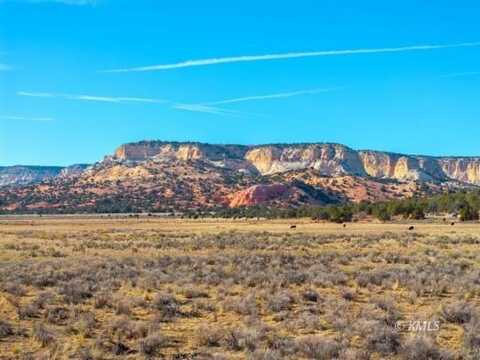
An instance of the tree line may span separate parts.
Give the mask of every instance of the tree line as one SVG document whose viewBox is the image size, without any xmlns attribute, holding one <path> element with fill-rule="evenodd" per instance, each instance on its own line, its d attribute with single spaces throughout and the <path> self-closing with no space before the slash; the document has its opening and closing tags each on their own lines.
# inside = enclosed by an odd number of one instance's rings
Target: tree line
<svg viewBox="0 0 480 360">
<path fill-rule="evenodd" d="M 321 206 L 304 206 L 296 208 L 278 208 L 260 205 L 247 207 L 210 209 L 205 211 L 199 210 L 185 212 L 186 217 L 254 218 L 280 219 L 285 218 L 310 218 L 314 220 L 324 220 L 339 223 L 350 222 L 360 216 L 370 216 L 383 221 L 388 221 L 400 217 L 404 219 L 421 220 L 430 215 L 443 215 L 447 214 L 457 217 L 461 221 L 472 221 L 479 220 L 480 204 L 480 190 L 472 191 L 453 192 L 427 197 L 418 197 L 406 199 L 398 199 L 372 203 L 368 202 Z"/>
</svg>

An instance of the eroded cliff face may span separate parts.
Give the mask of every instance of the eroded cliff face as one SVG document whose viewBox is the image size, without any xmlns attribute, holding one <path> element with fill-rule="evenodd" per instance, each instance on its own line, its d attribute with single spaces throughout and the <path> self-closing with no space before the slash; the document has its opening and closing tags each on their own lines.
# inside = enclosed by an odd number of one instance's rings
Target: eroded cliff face
<svg viewBox="0 0 480 360">
<path fill-rule="evenodd" d="M 396 179 L 401 180 L 431 180 L 434 178 L 445 178 L 442 174 L 437 171 L 437 166 L 433 162 L 428 159 L 424 159 L 401 155 L 371 151 L 360 151 L 359 154 L 364 168 L 367 174 L 372 177 Z"/>
<path fill-rule="evenodd" d="M 216 145 L 196 143 L 183 143 L 173 142 L 171 143 L 154 141 L 150 142 L 142 142 L 122 145 L 114 152 L 114 158 L 118 160 L 139 161 L 144 161 L 149 159 L 164 160 L 180 160 L 184 161 L 195 160 L 207 160 L 211 161 L 234 160 L 243 160 L 248 147 L 240 145 Z"/>
<path fill-rule="evenodd" d="M 244 157 L 264 175 L 311 168 L 316 170 L 325 175 L 337 176 L 346 174 L 365 175 L 365 173 L 358 154 L 353 150 L 341 145 L 331 144 L 311 144 L 307 145 L 275 146 L 276 145 L 253 148 Z"/>
<path fill-rule="evenodd" d="M 480 185 L 480 158 L 440 158 L 439 161 L 439 165 L 444 173 L 450 178 L 458 180 L 464 182 Z"/>
<path fill-rule="evenodd" d="M 467 157 L 463 158 L 443 157 L 412 156 L 369 151 L 360 151 L 359 154 L 366 172 L 369 176 L 402 180 L 418 180 L 423 181 L 436 180 L 441 181 L 454 180 L 477 185 L 480 185 L 480 158 Z"/>
<path fill-rule="evenodd" d="M 394 176 L 395 172 L 395 166 L 399 156 L 395 156 L 388 154 L 379 152 L 369 151 L 360 151 L 359 154 L 363 167 L 365 171 L 369 176 L 382 178 L 383 177 L 389 178 Z"/>
<path fill-rule="evenodd" d="M 142 161 L 153 158 L 157 158 L 176 159 L 185 161 L 199 159 L 202 157 L 202 153 L 199 147 L 197 146 L 187 144 L 183 145 L 175 146 L 171 144 L 161 144 L 146 142 L 145 143 L 127 144 L 120 146 L 115 152 L 114 157 L 119 160 Z"/>
<path fill-rule="evenodd" d="M 123 145 L 115 152 L 114 158 L 118 160 L 141 161 L 150 160 L 176 160 L 180 161 L 203 160 L 220 167 L 224 167 L 252 173 L 257 172 L 263 175 L 271 175 L 296 170 L 313 169 L 326 176 L 336 176 L 351 175 L 402 180 L 435 181 L 455 180 L 472 184 L 480 185 L 480 158 L 461 158 L 414 156 L 373 151 L 357 151 L 339 144 L 303 144 L 281 145 L 248 146 L 236 145 L 217 145 L 193 143 L 142 142 Z"/>
</svg>

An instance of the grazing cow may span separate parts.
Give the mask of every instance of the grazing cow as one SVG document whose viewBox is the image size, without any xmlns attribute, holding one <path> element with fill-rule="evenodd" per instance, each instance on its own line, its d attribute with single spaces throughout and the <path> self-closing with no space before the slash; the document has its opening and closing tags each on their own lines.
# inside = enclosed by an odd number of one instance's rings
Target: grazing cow
<svg viewBox="0 0 480 360">
<path fill-rule="evenodd" d="M 291 224 L 290 229 L 295 229 L 298 227 L 296 225 L 292 225 Z"/>
<path fill-rule="evenodd" d="M 347 226 L 344 222 L 343 227 L 344 228 L 348 227 Z"/>
<path fill-rule="evenodd" d="M 414 226 L 410 226 L 408 229 L 410 231 L 412 231 L 416 228 Z"/>
</svg>

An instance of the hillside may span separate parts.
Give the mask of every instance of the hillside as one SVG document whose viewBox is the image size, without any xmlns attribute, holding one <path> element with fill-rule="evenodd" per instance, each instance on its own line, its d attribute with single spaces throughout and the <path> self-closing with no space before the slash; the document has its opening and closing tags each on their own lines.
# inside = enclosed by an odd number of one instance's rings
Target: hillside
<svg viewBox="0 0 480 360">
<path fill-rule="evenodd" d="M 81 164 L 66 167 L 52 166 L 24 166 L 20 165 L 14 166 L 0 167 L 0 187 L 5 186 L 25 185 L 30 184 L 38 183 L 58 177 L 69 177 L 78 175 L 86 169 L 89 165 Z"/>
<path fill-rule="evenodd" d="M 439 193 L 453 189 L 472 188 L 480 185 L 480 158 L 414 156 L 372 151 L 357 151 L 340 144 L 279 144 L 254 146 L 236 145 L 218 145 L 188 142 L 145 141 L 121 145 L 115 152 L 92 166 L 78 166 L 41 172 L 28 171 L 9 171 L 0 190 L 0 211 L 6 212 L 121 212 L 186 210 L 204 208 L 248 206 L 262 204 L 283 208 L 307 205 L 320 205 L 346 202 L 379 201 Z"/>
</svg>

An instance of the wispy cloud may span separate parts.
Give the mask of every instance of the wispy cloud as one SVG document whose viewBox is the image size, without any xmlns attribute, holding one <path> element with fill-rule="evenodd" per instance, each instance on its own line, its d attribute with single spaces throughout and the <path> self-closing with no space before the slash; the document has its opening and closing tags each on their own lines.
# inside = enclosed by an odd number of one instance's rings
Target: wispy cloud
<svg viewBox="0 0 480 360">
<path fill-rule="evenodd" d="M 174 104 L 173 108 L 186 111 L 206 113 L 221 115 L 246 115 L 240 112 L 217 107 L 217 105 L 231 104 L 250 101 L 267 100 L 274 99 L 287 98 L 296 96 L 307 95 L 338 90 L 343 88 L 336 88 L 313 89 L 279 93 L 244 97 L 235 98 L 205 103 L 195 104 Z"/>
<path fill-rule="evenodd" d="M 476 76 L 480 75 L 480 72 L 457 72 L 459 73 L 455 73 L 447 74 L 440 77 L 444 78 L 448 78 L 461 77 Z"/>
<path fill-rule="evenodd" d="M 16 95 L 23 96 L 32 97 L 55 98 L 60 98 L 69 100 L 88 101 L 98 102 L 121 103 L 165 103 L 168 101 L 161 99 L 148 98 L 134 97 L 117 97 L 105 96 L 83 95 L 59 94 L 52 93 L 38 92 L 33 92 L 19 91 Z"/>
<path fill-rule="evenodd" d="M 36 93 L 23 91 L 19 91 L 18 93 L 17 91 L 17 95 L 21 96 L 36 97 L 53 97 L 56 95 L 49 93 Z"/>
<path fill-rule="evenodd" d="M 32 121 L 45 122 L 52 121 L 55 119 L 48 117 L 30 117 L 18 116 L 14 116 L 0 115 L 0 119 L 4 120 L 23 121 Z"/>
<path fill-rule="evenodd" d="M 476 47 L 480 46 L 480 42 L 472 42 L 468 43 L 449 44 L 439 45 L 419 45 L 399 47 L 379 48 L 354 49 L 340 50 L 330 50 L 303 52 L 295 52 L 271 54 L 259 55 L 251 55 L 228 57 L 211 58 L 194 60 L 189 60 L 175 63 L 117 69 L 107 70 L 102 72 L 136 72 L 157 71 L 202 66 L 214 65 L 231 63 L 264 61 L 299 58 L 313 57 L 340 56 L 366 54 L 395 53 L 401 52 L 422 51 L 440 49 L 467 47 Z"/>
<path fill-rule="evenodd" d="M 115 97 L 107 96 L 85 95 L 80 95 L 64 94 L 44 92 L 36 92 L 20 91 L 16 93 L 19 96 L 46 98 L 58 98 L 68 100 L 99 102 L 119 104 L 126 103 L 147 103 L 168 104 L 172 108 L 178 110 L 213 114 L 218 115 L 235 115 L 239 112 L 219 108 L 203 104 L 187 104 L 175 103 L 167 100 L 150 98 L 132 97 Z"/>
<path fill-rule="evenodd" d="M 166 104 L 172 108 L 178 110 L 227 116 L 231 116 L 248 115 L 238 111 L 220 108 L 216 105 L 239 103 L 242 102 L 264 100 L 286 98 L 303 95 L 308 95 L 325 92 L 329 92 L 343 89 L 343 87 L 336 87 L 334 88 L 321 88 L 271 94 L 251 96 L 228 99 L 206 103 L 178 103 L 167 100 L 150 98 L 132 97 L 117 97 L 89 95 L 77 95 L 42 92 L 35 92 L 21 91 L 17 92 L 18 96 L 45 98 L 57 98 L 69 100 L 115 103 L 157 103 Z"/>
<path fill-rule="evenodd" d="M 304 95 L 308 95 L 320 93 L 325 92 L 329 92 L 342 89 L 341 86 L 337 88 L 314 89 L 289 92 L 279 93 L 263 95 L 242 97 L 237 98 L 229 99 L 207 103 L 207 105 L 217 105 L 237 103 L 249 101 L 265 100 L 274 99 L 286 98 Z"/>
<path fill-rule="evenodd" d="M 174 104 L 173 107 L 175 109 L 188 111 L 193 112 L 207 113 L 211 114 L 220 115 L 227 115 L 231 116 L 241 114 L 238 112 L 224 109 L 203 104 Z"/>
</svg>

